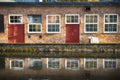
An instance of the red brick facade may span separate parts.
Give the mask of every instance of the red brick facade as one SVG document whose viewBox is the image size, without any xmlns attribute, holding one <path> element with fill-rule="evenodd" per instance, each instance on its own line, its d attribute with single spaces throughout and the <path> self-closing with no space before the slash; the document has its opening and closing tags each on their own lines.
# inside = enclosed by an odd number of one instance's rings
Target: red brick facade
<svg viewBox="0 0 120 80">
<path fill-rule="evenodd" d="M 99 43 L 120 43 L 120 29 L 119 31 L 120 25 L 120 6 L 91 6 L 91 10 L 90 11 L 86 11 L 84 6 L 16 6 L 18 7 L 10 6 L 6 7 L 4 6 L 2 7 L 1 5 L 0 10 L 0 14 L 4 15 L 4 25 L 5 29 L 4 33 L 0 33 L 0 43 L 8 43 L 8 30 L 9 18 L 9 14 L 19 14 L 23 15 L 23 19 L 25 39 L 25 43 L 41 43 L 45 44 L 54 43 L 65 44 L 66 42 L 66 29 L 65 18 L 65 14 L 78 14 L 80 15 L 79 34 L 79 43 L 89 43 L 89 37 L 97 37 L 99 39 Z M 118 14 L 118 32 L 116 33 L 104 33 L 104 14 Z M 42 33 L 28 33 L 28 20 L 27 16 L 31 14 L 37 15 L 41 15 L 42 19 Z M 55 15 L 57 14 L 61 16 L 60 27 L 60 33 L 47 33 L 46 28 L 46 16 L 49 15 Z M 85 14 L 96 14 L 100 17 L 97 18 L 99 19 L 98 26 L 98 32 L 96 33 L 86 33 L 84 32 L 85 24 Z"/>
</svg>

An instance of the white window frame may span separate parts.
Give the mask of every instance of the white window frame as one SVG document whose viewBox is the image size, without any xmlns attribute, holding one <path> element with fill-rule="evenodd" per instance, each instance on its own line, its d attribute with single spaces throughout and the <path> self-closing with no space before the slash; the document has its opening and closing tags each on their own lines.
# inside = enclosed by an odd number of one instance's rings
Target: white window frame
<svg viewBox="0 0 120 80">
<path fill-rule="evenodd" d="M 23 24 L 23 15 L 21 14 L 9 14 L 9 24 Z M 10 16 L 21 16 L 21 23 L 11 23 L 10 18 Z"/>
<path fill-rule="evenodd" d="M 28 21 L 28 33 L 42 33 L 42 16 L 41 18 L 41 23 L 29 23 L 29 18 Z M 40 25 L 41 27 L 41 31 L 33 32 L 29 31 L 29 25 Z M 27 17 L 28 19 L 29 14 Z M 32 16 L 34 15 L 29 15 Z M 38 14 L 38 16 L 39 16 L 39 15 Z"/>
<path fill-rule="evenodd" d="M 59 59 L 59 68 L 52 68 L 48 67 L 48 59 L 50 58 L 47 58 L 47 69 L 54 69 L 52 70 L 57 69 L 61 69 L 61 59 L 60 58 L 56 58 L 54 59 Z"/>
<path fill-rule="evenodd" d="M 84 32 L 87 33 L 98 33 L 99 31 L 99 14 L 85 14 L 84 17 Z M 97 23 L 86 23 L 86 16 L 88 15 L 94 15 L 92 16 L 96 15 L 97 17 Z M 86 24 L 97 24 L 97 31 L 86 31 Z"/>
<path fill-rule="evenodd" d="M 80 22 L 80 15 L 78 14 L 65 14 L 65 23 L 67 24 L 79 24 Z M 69 23 L 67 21 L 67 16 L 78 16 L 78 22 L 76 23 L 71 22 Z"/>
<path fill-rule="evenodd" d="M 113 69 L 117 69 L 118 61 L 117 59 L 103 59 L 103 69 Z M 113 67 L 109 68 L 105 68 L 105 61 L 116 61 L 116 67 L 114 68 Z"/>
<path fill-rule="evenodd" d="M 65 69 L 74 70 L 79 70 L 80 66 L 80 62 L 79 59 L 70 59 L 69 58 L 65 60 Z M 69 59 L 70 61 L 71 62 L 77 61 L 78 64 L 78 68 L 76 69 L 72 69 L 67 67 L 67 63 Z"/>
<path fill-rule="evenodd" d="M 60 33 L 61 31 L 61 15 L 57 14 L 53 15 L 47 15 L 46 18 L 46 25 L 47 23 L 46 28 L 47 33 Z M 49 32 L 48 29 L 48 25 L 51 24 L 58 24 L 59 26 L 59 32 Z M 48 23 L 48 16 L 59 16 L 59 23 Z"/>
<path fill-rule="evenodd" d="M 95 68 L 89 68 L 91 69 L 86 68 L 86 60 L 87 58 L 85 58 L 84 59 L 84 69 L 87 70 L 91 70 L 98 69 L 98 59 L 96 59 L 97 61 L 97 67 Z M 95 59 L 93 58 L 89 58 L 87 59 Z"/>
<path fill-rule="evenodd" d="M 22 59 L 11 59 L 10 62 L 10 69 L 14 68 L 12 69 L 16 70 L 20 70 L 24 69 L 24 60 Z M 12 63 L 11 62 L 14 61 L 21 61 L 23 63 L 23 67 L 22 68 L 18 67 L 12 67 Z"/>
<path fill-rule="evenodd" d="M 119 20 L 118 22 L 119 18 L 119 15 L 117 14 L 104 14 L 104 33 L 117 33 L 118 31 L 118 24 Z M 117 22 L 115 23 L 106 23 L 105 20 L 105 16 L 107 15 L 111 16 L 109 15 L 117 15 Z M 117 31 L 105 31 L 105 24 L 117 24 Z"/>
<path fill-rule="evenodd" d="M 28 58 L 28 64 L 30 68 L 31 66 L 29 65 L 33 64 L 34 61 L 41 61 L 42 63 L 42 59 L 40 58 L 35 59 L 37 58 Z"/>
</svg>

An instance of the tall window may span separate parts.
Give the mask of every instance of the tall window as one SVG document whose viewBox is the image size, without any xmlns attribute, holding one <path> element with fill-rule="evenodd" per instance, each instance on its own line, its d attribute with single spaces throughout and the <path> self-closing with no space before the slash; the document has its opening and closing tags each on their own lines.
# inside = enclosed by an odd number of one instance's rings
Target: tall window
<svg viewBox="0 0 120 80">
<path fill-rule="evenodd" d="M 22 24 L 24 22 L 22 20 L 23 16 L 19 14 L 10 14 L 9 17 L 9 24 Z"/>
<path fill-rule="evenodd" d="M 60 31 L 60 15 L 47 15 L 47 32 L 50 33 L 59 33 Z"/>
<path fill-rule="evenodd" d="M 104 68 L 107 69 L 112 69 L 117 67 L 116 64 L 116 59 L 104 59 Z"/>
<path fill-rule="evenodd" d="M 85 61 L 85 69 L 97 69 L 97 59 L 90 58 L 86 58 Z"/>
<path fill-rule="evenodd" d="M 116 33 L 118 30 L 118 15 L 116 14 L 105 14 L 104 17 L 105 17 L 104 20 L 104 32 L 107 33 Z"/>
<path fill-rule="evenodd" d="M 66 59 L 66 69 L 78 70 L 79 68 L 79 60 L 77 59 Z"/>
<path fill-rule="evenodd" d="M 64 15 L 67 16 L 65 18 L 66 24 L 79 24 L 79 14 L 68 14 Z"/>
<path fill-rule="evenodd" d="M 14 60 L 10 60 L 10 69 L 19 69 L 17 70 L 22 69 L 23 69 L 24 65 L 24 60 L 18 59 L 12 59 Z"/>
<path fill-rule="evenodd" d="M 36 59 L 30 58 L 28 59 L 29 63 L 29 68 L 32 69 L 42 69 L 42 60 L 40 59 Z"/>
<path fill-rule="evenodd" d="M 97 33 L 98 31 L 98 15 L 96 14 L 86 14 L 85 17 L 85 32 L 88 33 Z"/>
<path fill-rule="evenodd" d="M 59 69 L 60 67 L 60 59 L 58 58 L 48 58 L 47 68 L 52 69 Z"/>
<path fill-rule="evenodd" d="M 39 15 L 29 15 L 28 18 L 28 23 L 29 21 L 28 28 L 28 32 L 31 33 L 41 33 L 42 31 L 42 25 L 41 16 Z"/>
</svg>

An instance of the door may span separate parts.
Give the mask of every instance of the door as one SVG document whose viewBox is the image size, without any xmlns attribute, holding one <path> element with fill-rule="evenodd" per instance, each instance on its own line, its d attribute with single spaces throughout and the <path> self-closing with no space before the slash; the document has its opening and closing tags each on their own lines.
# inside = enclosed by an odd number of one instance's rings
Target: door
<svg viewBox="0 0 120 80">
<path fill-rule="evenodd" d="M 23 19 L 23 15 L 19 14 L 11 14 L 9 15 L 9 19 L 8 32 L 8 42 L 11 43 L 24 43 L 24 28 Z"/>
<path fill-rule="evenodd" d="M 79 24 L 66 24 L 66 43 L 79 43 Z"/>
<path fill-rule="evenodd" d="M 79 30 L 80 18 L 79 14 L 66 14 L 65 16 L 66 30 L 66 43 L 79 43 Z"/>
<path fill-rule="evenodd" d="M 8 31 L 8 42 L 11 43 L 24 43 L 24 25 L 22 24 L 9 24 Z"/>
</svg>

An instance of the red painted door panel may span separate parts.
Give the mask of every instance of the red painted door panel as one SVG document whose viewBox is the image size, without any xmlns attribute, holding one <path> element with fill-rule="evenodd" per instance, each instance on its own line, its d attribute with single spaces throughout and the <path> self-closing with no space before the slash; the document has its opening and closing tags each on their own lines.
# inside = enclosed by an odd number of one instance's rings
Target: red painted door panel
<svg viewBox="0 0 120 80">
<path fill-rule="evenodd" d="M 79 24 L 66 24 L 66 43 L 79 43 Z"/>
<path fill-rule="evenodd" d="M 8 25 L 8 42 L 10 43 L 14 43 L 14 32 L 13 34 L 14 29 L 13 25 Z"/>
<path fill-rule="evenodd" d="M 24 43 L 24 25 L 23 24 L 9 24 L 9 28 L 8 28 L 8 41 L 9 43 Z M 12 36 L 11 38 L 10 36 Z M 10 34 L 10 33 L 12 33 Z M 12 35 L 11 35 L 12 34 Z"/>
</svg>

